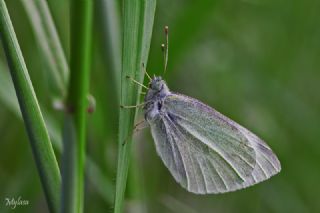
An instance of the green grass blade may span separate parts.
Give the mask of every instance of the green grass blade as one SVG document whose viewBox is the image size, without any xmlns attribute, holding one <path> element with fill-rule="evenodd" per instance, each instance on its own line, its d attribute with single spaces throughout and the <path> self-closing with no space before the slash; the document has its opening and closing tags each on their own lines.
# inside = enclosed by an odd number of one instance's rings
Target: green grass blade
<svg viewBox="0 0 320 213">
<path fill-rule="evenodd" d="M 91 179 L 92 185 L 96 188 L 97 192 L 101 195 L 108 204 L 112 204 L 114 200 L 114 183 L 109 179 L 104 176 L 104 175 L 94 162 L 88 157 L 87 156 L 86 165 L 86 171 L 89 177 L 93 177 Z"/>
<path fill-rule="evenodd" d="M 94 163 L 90 156 L 86 156 L 86 170 L 89 180 L 95 188 L 96 191 L 101 195 L 105 202 L 111 204 L 114 200 L 112 183 L 111 179 L 105 176 L 95 162 Z M 22 119 L 21 113 L 19 107 L 18 101 L 16 100 L 14 88 L 11 81 L 10 76 L 1 60 L 0 63 L 0 101 L 4 107 L 11 111 L 14 115 L 21 119 Z M 44 115 L 44 119 L 50 136 L 53 147 L 57 150 L 58 154 L 62 152 L 61 132 L 58 124 L 54 117 L 42 107 L 42 111 Z"/>
<path fill-rule="evenodd" d="M 6 69 L 5 65 L 1 60 L 0 62 L 0 99 L 3 104 L 2 106 L 4 106 L 8 109 L 10 109 L 10 111 L 16 115 L 21 118 L 21 114 L 18 101 L 17 101 L 14 88 L 12 84 L 12 82 L 9 71 Z"/>
<path fill-rule="evenodd" d="M 51 212 L 57 212 L 59 207 L 60 183 L 60 173 L 50 140 L 40 109 L 27 69 L 9 16 L 4 0 L 0 0 L 0 30 L 2 42 L 4 47 L 10 69 L 11 76 L 13 81 L 16 93 L 29 138 L 35 159 L 47 200 L 48 205 Z"/>
<path fill-rule="evenodd" d="M 61 94 L 64 95 L 69 74 L 69 70 L 66 57 L 63 50 L 56 27 L 53 20 L 47 1 L 43 0 L 22 0 L 22 3 L 26 11 L 35 36 L 41 51 L 45 57 L 47 65 L 51 70 L 52 78 L 49 79 L 55 79 L 56 88 L 61 88 Z M 110 60 L 112 68 L 113 69 L 116 81 L 114 82 L 119 83 L 121 67 L 120 38 L 119 34 L 120 32 L 118 20 L 120 15 L 117 12 L 116 1 L 101 1 L 99 7 L 101 6 L 105 18 L 108 23 L 104 27 L 108 28 L 108 38 L 110 38 L 110 54 L 114 60 Z M 107 203 L 113 203 L 113 190 L 102 190 L 111 188 L 112 182 L 108 177 L 104 176 L 97 165 L 94 163 L 88 155 L 87 160 L 88 176 L 93 185 Z M 49 133 L 53 143 L 60 153 L 62 150 L 61 140 L 59 135 L 60 131 L 54 119 L 46 112 L 45 120 L 48 127 Z M 104 187 L 101 187 L 101 183 L 104 183 Z M 116 90 L 120 93 L 120 88 Z"/>
<path fill-rule="evenodd" d="M 117 0 L 109 0 L 107 1 L 99 1 L 98 6 L 103 18 L 103 33 L 105 37 L 104 42 L 105 40 L 106 46 L 106 51 L 108 52 L 108 56 L 106 59 L 110 65 L 112 71 L 114 82 L 115 87 L 118 101 L 120 96 L 120 84 L 121 62 L 121 41 L 120 24 L 119 22 L 120 16 L 118 13 Z"/>
<path fill-rule="evenodd" d="M 139 1 L 124 0 L 123 5 L 123 24 L 122 61 L 121 84 L 121 92 L 120 103 L 123 105 L 136 105 L 139 99 L 138 94 L 141 89 L 135 85 L 125 77 L 128 75 L 140 81 L 143 81 L 142 63 L 147 64 L 147 61 L 151 38 L 156 4 L 155 0 L 148 1 L 138 0 Z M 132 129 L 134 122 L 136 112 L 135 110 L 121 109 L 119 116 L 119 144 L 118 163 L 116 184 L 115 207 L 114 212 L 118 213 L 122 212 L 126 183 L 128 174 L 130 151 L 131 149 Z M 121 144 L 128 138 L 124 146 Z"/>
<path fill-rule="evenodd" d="M 99 33 L 96 33 L 98 38 L 102 59 L 105 67 L 104 69 L 103 77 L 106 83 L 100 88 L 96 87 L 99 92 L 98 96 L 106 98 L 98 102 L 100 102 L 101 114 L 105 123 L 102 131 L 104 136 L 110 137 L 112 139 L 102 145 L 102 150 L 110 149 L 110 142 L 113 143 L 118 137 L 118 125 L 114 125 L 114 122 L 118 120 L 119 116 L 120 85 L 121 65 L 121 50 L 122 34 L 120 22 L 120 18 L 119 1 L 115 0 L 110 0 L 106 1 L 97 1 L 96 7 L 99 17 L 94 28 L 98 29 Z M 107 166 L 101 169 L 108 169 Z M 96 112 L 99 113 L 99 108 Z M 96 113 L 95 116 L 99 116 Z M 109 168 L 113 170 L 115 168 Z"/>
<path fill-rule="evenodd" d="M 67 102 L 67 106 L 70 112 L 72 122 L 71 120 L 66 123 L 73 123 L 75 131 L 75 136 L 69 140 L 64 141 L 65 153 L 62 155 L 69 155 L 75 158 L 73 159 L 68 158 L 68 161 L 62 162 L 65 164 L 64 168 L 69 168 L 73 170 L 65 175 L 63 175 L 63 182 L 70 184 L 63 184 L 64 188 L 62 189 L 63 197 L 67 200 L 62 207 L 62 212 L 83 212 L 84 186 L 85 153 L 86 129 L 87 100 L 89 85 L 89 76 L 91 48 L 91 37 L 92 15 L 93 1 L 78 1 L 75 0 L 71 2 L 71 52 L 70 71 L 71 71 Z M 68 142 L 73 142 L 73 144 L 68 144 Z M 71 145 L 71 149 L 67 148 Z"/>
<path fill-rule="evenodd" d="M 69 72 L 67 60 L 60 41 L 53 19 L 51 14 L 46 0 L 22 0 L 21 2 L 25 9 L 35 36 L 41 52 L 49 70 L 48 75 L 49 73 L 49 79 L 53 79 L 52 84 L 53 89 L 58 95 L 63 96 L 65 95 L 67 88 L 67 84 Z"/>
</svg>

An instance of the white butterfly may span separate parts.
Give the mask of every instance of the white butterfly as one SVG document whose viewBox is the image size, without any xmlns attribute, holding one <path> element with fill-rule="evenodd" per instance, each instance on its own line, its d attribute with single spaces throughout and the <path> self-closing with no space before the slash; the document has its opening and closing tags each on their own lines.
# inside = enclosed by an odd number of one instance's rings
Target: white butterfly
<svg viewBox="0 0 320 213">
<path fill-rule="evenodd" d="M 154 77 L 151 81 L 145 99 L 146 104 L 144 108 L 145 118 L 150 125 L 153 138 L 155 142 L 157 152 L 177 182 L 188 191 L 199 194 L 218 193 L 222 193 L 241 189 L 255 184 L 265 180 L 278 173 L 281 169 L 280 163 L 276 156 L 266 143 L 245 128 L 208 106 L 195 99 L 182 95 L 170 92 L 165 82 L 159 77 Z"/>
</svg>

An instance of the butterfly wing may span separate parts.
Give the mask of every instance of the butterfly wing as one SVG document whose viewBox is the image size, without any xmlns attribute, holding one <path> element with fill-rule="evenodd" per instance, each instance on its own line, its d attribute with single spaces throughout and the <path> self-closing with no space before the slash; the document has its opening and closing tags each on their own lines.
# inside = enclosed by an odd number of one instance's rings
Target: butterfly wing
<svg viewBox="0 0 320 213">
<path fill-rule="evenodd" d="M 206 105 L 195 99 L 186 96 L 173 94 L 166 97 L 162 106 L 162 111 L 160 118 L 150 123 L 152 134 L 156 144 L 157 151 L 164 163 L 172 174 L 176 181 L 189 191 L 200 194 L 213 193 L 220 193 L 237 190 L 249 186 L 267 179 L 280 171 L 280 163 L 269 147 L 260 139 L 255 135 L 243 127 Z"/>
</svg>

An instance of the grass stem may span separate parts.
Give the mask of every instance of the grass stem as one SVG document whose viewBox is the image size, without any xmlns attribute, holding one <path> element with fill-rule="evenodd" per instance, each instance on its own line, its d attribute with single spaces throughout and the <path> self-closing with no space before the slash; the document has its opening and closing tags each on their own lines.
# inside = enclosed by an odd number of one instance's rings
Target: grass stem
<svg viewBox="0 0 320 213">
<path fill-rule="evenodd" d="M 73 0 L 71 3 L 71 37 L 70 76 L 70 81 L 66 105 L 69 109 L 70 115 L 67 114 L 65 118 L 64 149 L 65 162 L 61 162 L 64 164 L 63 177 L 62 200 L 62 212 L 66 212 L 70 213 L 75 212 L 83 212 L 84 204 L 84 180 L 85 158 L 86 124 L 86 113 L 88 105 L 87 100 L 89 85 L 89 78 L 91 47 L 91 39 L 92 17 L 93 1 L 79 1 Z"/>
<path fill-rule="evenodd" d="M 23 56 L 14 31 L 6 5 L 4 0 L 0 0 L 0 35 L 6 55 L 19 104 L 22 114 L 27 132 L 42 184 L 46 197 L 49 208 L 51 212 L 58 212 L 59 206 L 59 200 L 61 180 L 59 168 L 45 124 L 40 109 L 28 72 Z"/>
<path fill-rule="evenodd" d="M 142 70 L 142 64 L 147 64 L 148 55 L 150 46 L 156 2 L 155 0 L 147 1 L 139 0 L 135 1 L 127 0 L 123 0 L 123 20 L 122 55 L 121 89 L 120 94 L 120 105 L 137 105 L 139 98 L 139 94 L 142 88 L 134 84 L 126 77 L 129 76 L 141 82 L 143 81 L 144 73 Z M 122 211 L 128 173 L 132 135 L 130 135 L 133 127 L 137 109 L 120 109 L 119 118 L 119 142 L 118 161 L 116 185 L 115 204 L 114 213 L 121 213 Z M 123 142 L 128 139 L 124 145 Z"/>
</svg>

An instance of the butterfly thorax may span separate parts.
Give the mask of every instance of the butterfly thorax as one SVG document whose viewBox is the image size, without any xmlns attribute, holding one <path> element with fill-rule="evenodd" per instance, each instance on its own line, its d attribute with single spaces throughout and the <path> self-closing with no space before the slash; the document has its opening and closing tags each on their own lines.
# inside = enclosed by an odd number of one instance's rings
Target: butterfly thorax
<svg viewBox="0 0 320 213">
<path fill-rule="evenodd" d="M 162 77 L 154 77 L 150 83 L 149 88 L 145 97 L 144 100 L 146 104 L 144 108 L 145 116 L 146 121 L 150 121 L 154 119 L 158 116 L 161 111 L 163 103 L 164 100 L 166 96 L 171 94 L 168 87 L 165 82 L 165 81 L 160 78 Z"/>
</svg>

